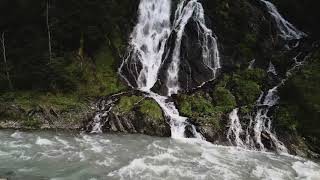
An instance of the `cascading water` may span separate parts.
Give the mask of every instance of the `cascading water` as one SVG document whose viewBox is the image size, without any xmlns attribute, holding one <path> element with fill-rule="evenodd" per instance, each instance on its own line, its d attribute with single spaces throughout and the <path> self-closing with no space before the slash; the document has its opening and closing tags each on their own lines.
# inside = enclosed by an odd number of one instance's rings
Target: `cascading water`
<svg viewBox="0 0 320 180">
<path fill-rule="evenodd" d="M 197 132 L 195 127 L 187 122 L 187 118 L 180 116 L 173 102 L 167 98 L 173 94 L 177 94 L 179 90 L 179 72 L 181 45 L 183 35 L 187 24 L 192 17 L 197 24 L 200 42 L 202 49 L 203 64 L 212 71 L 214 78 L 218 68 L 220 68 L 220 61 L 216 38 L 212 35 L 212 31 L 205 26 L 204 11 L 202 5 L 196 0 L 192 0 L 188 1 L 184 0 L 180 1 L 175 12 L 175 16 L 173 26 L 170 26 L 171 6 L 171 0 L 141 0 L 139 7 L 139 14 L 138 23 L 134 29 L 131 38 L 128 57 L 124 60 L 119 69 L 119 73 L 123 79 L 127 81 L 129 85 L 138 89 L 146 93 L 148 97 L 152 98 L 160 105 L 166 116 L 170 121 L 171 129 L 173 138 L 178 138 L 185 137 L 185 129 L 187 125 L 191 125 L 194 137 L 199 138 L 203 137 Z M 161 68 L 163 56 L 166 50 L 165 45 L 171 33 L 176 33 L 175 46 L 173 52 L 172 60 L 167 71 L 166 80 L 167 96 L 161 96 L 151 91 L 151 89 L 155 84 L 158 78 L 158 74 Z"/>
<path fill-rule="evenodd" d="M 275 134 L 273 133 L 271 128 L 272 128 L 271 124 L 272 122 L 271 117 L 267 116 L 270 110 L 273 106 L 277 105 L 280 98 L 277 94 L 277 90 L 278 86 L 276 86 L 268 91 L 267 94 L 264 99 L 262 98 L 259 103 L 259 100 L 258 103 L 258 109 L 256 115 L 254 119 L 255 124 L 253 129 L 254 131 L 254 138 L 260 150 L 265 150 L 265 147 L 262 141 L 261 137 L 263 133 L 264 133 L 269 136 L 269 137 L 273 143 L 276 149 L 281 152 L 287 152 L 287 150 L 283 143 L 279 141 Z"/>
<path fill-rule="evenodd" d="M 267 72 L 270 73 L 274 74 L 272 75 L 277 75 L 277 73 L 275 67 L 271 61 L 269 64 L 269 66 Z"/>
<path fill-rule="evenodd" d="M 256 110 L 254 116 L 250 117 L 250 122 L 247 126 L 247 130 L 245 132 L 241 125 L 240 119 L 238 115 L 238 109 L 235 109 L 229 114 L 230 124 L 228 132 L 227 137 L 231 144 L 234 144 L 240 147 L 244 147 L 248 149 L 256 149 L 264 151 L 265 150 L 265 146 L 262 141 L 262 136 L 267 136 L 270 140 L 277 151 L 286 153 L 287 149 L 282 142 L 278 140 L 277 136 L 273 133 L 272 128 L 272 119 L 269 115 L 270 110 L 279 103 L 280 98 L 278 94 L 278 88 L 285 84 L 285 83 L 295 70 L 302 66 L 307 57 L 304 57 L 303 61 L 298 61 L 298 57 L 302 54 L 299 53 L 296 57 L 293 58 L 295 64 L 287 72 L 285 76 L 276 86 L 261 94 L 257 101 Z M 244 136 L 246 138 L 244 143 L 240 136 Z"/>
<path fill-rule="evenodd" d="M 218 69 L 221 68 L 220 63 L 220 58 L 216 39 L 213 35 L 211 30 L 205 26 L 204 10 L 201 4 L 196 0 L 192 0 L 188 2 L 186 0 L 182 0 L 178 5 L 178 7 L 175 13 L 175 19 L 173 24 L 173 28 L 177 35 L 175 42 L 175 46 L 173 52 L 172 62 L 169 66 L 167 73 L 167 83 L 168 95 L 177 94 L 180 88 L 178 80 L 179 70 L 179 66 L 181 59 L 180 57 L 182 38 L 186 26 L 191 17 L 197 24 L 197 31 L 200 37 L 199 42 L 202 48 L 202 57 L 203 63 L 207 68 L 211 70 L 214 78 Z"/>
<path fill-rule="evenodd" d="M 275 21 L 278 29 L 279 30 L 279 34 L 283 39 L 288 40 L 295 40 L 303 38 L 306 34 L 300 31 L 289 22 L 285 19 L 282 16 L 278 11 L 274 4 L 271 3 L 271 2 L 264 0 L 259 0 L 263 3 L 264 3 L 268 10 L 268 11 Z"/>
<path fill-rule="evenodd" d="M 245 146 L 240 136 L 243 132 L 242 126 L 241 125 L 238 114 L 239 109 L 237 108 L 236 107 L 229 115 L 230 123 L 230 127 L 227 134 L 227 138 L 231 144 L 234 140 L 236 146 L 243 147 Z M 233 136 L 235 137 L 232 137 Z"/>
<path fill-rule="evenodd" d="M 129 56 L 124 60 L 119 69 L 121 77 L 127 81 L 129 85 L 136 87 L 143 91 L 149 91 L 153 87 L 156 82 L 158 77 L 158 73 L 162 62 L 162 56 L 165 50 L 165 45 L 168 38 L 170 34 L 171 28 L 170 24 L 171 6 L 171 0 L 141 0 L 139 7 L 139 12 L 138 23 L 135 27 L 131 35 L 129 50 Z M 135 81 L 136 84 L 133 84 L 128 80 L 128 76 Z M 124 75 L 122 71 L 126 70 L 130 73 L 128 75 Z"/>
<path fill-rule="evenodd" d="M 278 88 L 284 84 L 292 73 L 296 69 L 303 65 L 303 61 L 297 61 L 299 55 L 299 53 L 294 59 L 294 66 L 288 70 L 284 78 L 276 86 L 261 94 L 257 101 L 256 111 L 252 117 L 250 117 L 250 122 L 247 126 L 247 130 L 245 131 L 242 129 L 237 112 L 239 111 L 236 109 L 231 112 L 229 117 L 230 121 L 230 125 L 227 137 L 230 141 L 238 146 L 243 147 L 243 141 L 239 137 L 245 132 L 245 136 L 246 140 L 245 143 L 245 147 L 249 149 L 256 149 L 264 151 L 265 150 L 265 146 L 262 141 L 262 136 L 268 136 L 268 137 L 275 147 L 276 150 L 282 152 L 287 152 L 287 148 L 283 144 L 272 131 L 272 118 L 268 114 L 273 107 L 277 105 L 280 99 L 278 95 Z M 275 6 L 271 3 L 265 0 L 259 0 L 266 5 L 268 11 L 275 21 L 280 35 L 283 39 L 287 41 L 294 40 L 298 40 L 307 35 L 297 29 L 290 23 L 282 17 Z M 267 72 L 273 74 L 271 75 L 278 76 L 275 66 L 270 62 L 268 67 Z M 229 137 L 234 136 L 233 142 Z M 251 63 L 249 69 L 253 68 Z"/>
</svg>

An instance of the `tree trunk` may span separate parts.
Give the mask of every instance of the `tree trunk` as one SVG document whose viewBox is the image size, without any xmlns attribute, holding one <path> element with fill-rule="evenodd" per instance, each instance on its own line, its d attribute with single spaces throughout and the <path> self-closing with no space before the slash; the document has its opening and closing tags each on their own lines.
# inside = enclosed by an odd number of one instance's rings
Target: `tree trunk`
<svg viewBox="0 0 320 180">
<path fill-rule="evenodd" d="M 9 87 L 10 90 L 13 90 L 13 87 L 12 82 L 10 78 L 9 68 L 8 68 L 6 56 L 5 40 L 5 34 L 3 31 L 1 41 L 2 45 L 3 57 L 5 69 L 5 72 Z"/>
<path fill-rule="evenodd" d="M 84 36 L 82 32 L 80 40 L 80 46 L 78 52 L 79 59 L 80 61 L 80 65 L 81 69 L 82 69 L 84 58 Z"/>
<path fill-rule="evenodd" d="M 47 26 L 48 40 L 49 56 L 49 61 L 51 64 L 52 60 L 52 55 L 51 40 L 51 34 L 50 30 L 49 17 L 49 7 L 50 9 L 49 4 L 49 0 L 47 0 L 47 7 L 46 18 Z"/>
</svg>

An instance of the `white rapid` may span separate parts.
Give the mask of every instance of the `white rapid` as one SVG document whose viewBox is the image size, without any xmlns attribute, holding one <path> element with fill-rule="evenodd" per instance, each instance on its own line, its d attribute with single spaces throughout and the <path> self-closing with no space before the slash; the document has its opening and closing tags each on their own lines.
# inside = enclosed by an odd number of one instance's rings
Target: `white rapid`
<svg viewBox="0 0 320 180">
<path fill-rule="evenodd" d="M 76 180 L 80 179 L 93 180 L 185 180 L 254 180 L 262 179 L 267 180 L 318 180 L 320 176 L 320 162 L 313 162 L 307 159 L 286 155 L 245 150 L 233 147 L 220 146 L 194 139 L 178 140 L 138 135 L 96 134 L 97 135 L 77 134 L 69 132 L 29 131 L 24 132 L 0 130 L 0 175 L 1 179 L 28 180 L 36 180 L 40 179 L 53 180 Z"/>
<path fill-rule="evenodd" d="M 264 3 L 268 10 L 268 11 L 272 17 L 275 21 L 278 29 L 279 30 L 279 34 L 283 39 L 288 40 L 294 40 L 303 38 L 306 34 L 300 31 L 289 22 L 285 19 L 282 16 L 278 11 L 274 4 L 271 3 L 271 2 L 264 0 L 259 0 Z"/>
<path fill-rule="evenodd" d="M 170 121 L 172 138 L 185 138 L 185 129 L 187 125 L 191 125 L 191 130 L 195 138 L 202 139 L 202 135 L 197 132 L 195 127 L 187 122 L 187 118 L 180 116 L 174 104 L 168 97 L 173 94 L 177 94 L 179 90 L 179 73 L 181 45 L 183 35 L 187 24 L 192 18 L 197 24 L 197 30 L 202 50 L 203 64 L 212 71 L 212 77 L 214 78 L 217 70 L 220 66 L 220 60 L 217 42 L 211 30 L 205 26 L 204 10 L 201 4 L 196 0 L 192 0 L 188 1 L 184 0 L 180 1 L 175 12 L 174 21 L 172 27 L 170 22 L 171 12 L 171 0 L 141 0 L 139 7 L 139 15 L 138 22 L 131 35 L 129 50 L 129 55 L 123 62 L 119 69 L 119 74 L 127 81 L 130 86 L 135 87 L 139 90 L 147 93 L 148 97 L 152 98 L 160 105 L 166 116 Z M 175 45 L 173 52 L 172 61 L 169 66 L 166 77 L 167 96 L 161 96 L 151 91 L 157 80 L 159 71 L 163 62 L 163 56 L 166 50 L 165 45 L 171 33 L 176 33 Z M 130 78 L 122 72 L 126 70 L 130 72 Z M 131 84 L 128 78 L 134 79 L 136 84 Z"/>
<path fill-rule="evenodd" d="M 197 26 L 197 30 L 199 38 L 199 42 L 202 48 L 202 59 L 203 63 L 206 67 L 212 71 L 212 77 L 215 78 L 216 73 L 219 68 L 221 68 L 220 63 L 220 59 L 217 42 L 216 38 L 213 35 L 212 31 L 207 27 L 205 23 L 204 10 L 201 4 L 198 0 L 189 0 L 191 1 L 182 0 L 178 5 L 177 9 L 175 13 L 175 19 L 173 25 L 173 29 L 176 33 L 175 46 L 173 52 L 172 61 L 168 68 L 167 75 L 167 80 L 166 84 L 168 91 L 168 95 L 177 94 L 180 89 L 178 80 L 179 76 L 179 67 L 181 59 L 180 55 L 181 51 L 181 47 L 182 39 L 185 28 L 187 24 L 191 18 L 196 22 Z"/>
</svg>

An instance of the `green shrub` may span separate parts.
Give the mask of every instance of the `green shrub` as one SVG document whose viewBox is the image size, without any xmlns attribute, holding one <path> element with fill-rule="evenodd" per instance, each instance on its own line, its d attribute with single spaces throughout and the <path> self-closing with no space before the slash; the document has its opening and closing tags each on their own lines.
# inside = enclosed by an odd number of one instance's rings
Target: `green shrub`
<svg viewBox="0 0 320 180">
<path fill-rule="evenodd" d="M 238 105 L 242 106 L 245 105 L 251 105 L 255 103 L 261 93 L 261 87 L 254 81 L 242 79 L 242 77 L 236 75 L 234 79 L 233 80 L 233 93 L 235 96 L 238 103 Z"/>
<path fill-rule="evenodd" d="M 226 112 L 230 111 L 234 108 L 236 107 L 236 100 L 232 93 L 227 89 L 223 87 L 217 87 L 214 91 L 212 95 L 213 98 L 216 106 L 219 106 L 222 110 L 222 111 Z"/>
</svg>

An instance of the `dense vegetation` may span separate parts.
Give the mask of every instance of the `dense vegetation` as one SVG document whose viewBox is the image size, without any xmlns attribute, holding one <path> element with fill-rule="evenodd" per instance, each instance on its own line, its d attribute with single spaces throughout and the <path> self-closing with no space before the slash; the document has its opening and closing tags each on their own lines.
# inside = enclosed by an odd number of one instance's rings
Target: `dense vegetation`
<svg viewBox="0 0 320 180">
<path fill-rule="evenodd" d="M 61 93 L 80 91 L 84 94 L 91 96 L 111 93 L 119 90 L 120 86 L 115 72 L 119 61 L 119 55 L 117 51 L 124 47 L 133 23 L 136 10 L 136 5 L 134 1 L 104 1 L 100 0 L 90 1 L 60 1 L 56 0 L 46 1 L 33 1 L 28 2 L 21 0 L 5 0 L 0 2 L 0 30 L 5 41 L 5 45 L 7 64 L 4 64 L 3 55 L 1 59 L 0 91 L 15 90 L 49 91 L 54 93 L 63 92 Z M 8 80 L 5 74 L 8 70 L 12 88 L 8 84 Z M 50 34 L 49 38 L 48 30 Z"/>
</svg>

